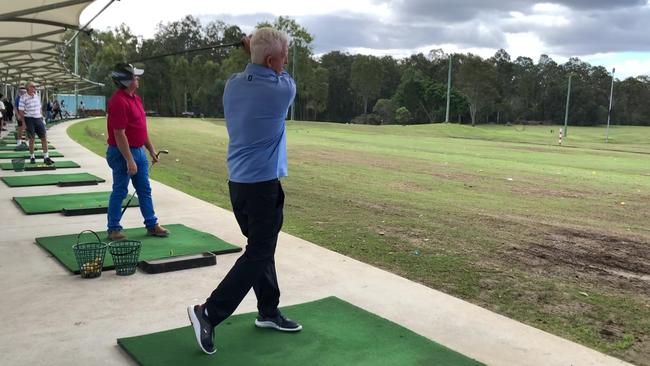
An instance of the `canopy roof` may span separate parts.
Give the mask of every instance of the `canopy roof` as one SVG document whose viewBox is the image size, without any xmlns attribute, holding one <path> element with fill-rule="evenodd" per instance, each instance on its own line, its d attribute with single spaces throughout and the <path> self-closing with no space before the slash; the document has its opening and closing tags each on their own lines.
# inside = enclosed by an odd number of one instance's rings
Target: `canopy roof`
<svg viewBox="0 0 650 366">
<path fill-rule="evenodd" d="M 84 79 L 68 70 L 62 62 L 61 47 L 64 43 L 63 37 L 66 30 L 82 30 L 79 21 L 80 14 L 93 0 L 19 0 L 15 1 L 4 1 L 0 9 L 0 83 L 15 85 L 29 81 L 51 88 L 70 89 L 77 83 L 81 89 L 100 84 Z"/>
</svg>

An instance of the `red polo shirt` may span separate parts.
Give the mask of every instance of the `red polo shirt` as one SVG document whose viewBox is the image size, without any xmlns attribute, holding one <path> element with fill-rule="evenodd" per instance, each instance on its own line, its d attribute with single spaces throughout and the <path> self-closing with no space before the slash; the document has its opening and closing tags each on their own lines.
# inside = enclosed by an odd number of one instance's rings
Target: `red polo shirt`
<svg viewBox="0 0 650 366">
<path fill-rule="evenodd" d="M 124 89 L 119 89 L 113 95 L 108 102 L 107 115 L 108 145 L 117 146 L 114 133 L 114 129 L 124 129 L 130 147 L 138 148 L 144 145 L 148 138 L 145 113 L 141 99 L 138 95 L 131 95 Z"/>
</svg>

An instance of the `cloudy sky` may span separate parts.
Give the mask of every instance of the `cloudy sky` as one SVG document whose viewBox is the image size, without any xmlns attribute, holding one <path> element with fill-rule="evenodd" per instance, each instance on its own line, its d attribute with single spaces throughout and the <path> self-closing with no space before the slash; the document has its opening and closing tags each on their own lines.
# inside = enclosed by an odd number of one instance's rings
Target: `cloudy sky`
<svg viewBox="0 0 650 366">
<path fill-rule="evenodd" d="M 615 67 L 619 78 L 650 73 L 650 44 L 647 37 L 647 26 L 650 22 L 650 0 L 556 0 L 552 2 L 540 2 L 525 0 L 330 0 L 317 2 L 276 0 L 272 1 L 182 0 L 121 0 L 116 2 L 90 26 L 97 29 L 103 29 L 125 23 L 138 35 L 151 38 L 158 23 L 177 20 L 190 13 L 206 22 L 212 19 L 219 19 L 250 32 L 259 21 L 272 20 L 279 15 L 292 16 L 315 36 L 314 51 L 317 55 L 333 50 L 400 57 L 441 47 L 446 52 L 472 52 L 488 58 L 499 48 L 505 48 L 513 57 L 527 56 L 537 60 L 540 54 L 548 54 L 560 63 L 575 55 L 597 66 Z M 82 15 L 82 23 L 88 21 L 109 0 L 96 0 Z"/>
</svg>

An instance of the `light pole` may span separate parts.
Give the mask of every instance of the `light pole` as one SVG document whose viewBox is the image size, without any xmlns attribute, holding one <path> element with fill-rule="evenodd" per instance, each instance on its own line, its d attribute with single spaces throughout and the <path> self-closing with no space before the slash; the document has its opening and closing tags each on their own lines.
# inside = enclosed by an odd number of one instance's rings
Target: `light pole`
<svg viewBox="0 0 650 366">
<path fill-rule="evenodd" d="M 74 71 L 75 77 L 78 77 L 79 73 L 78 57 L 79 49 L 79 37 L 75 37 L 75 46 L 74 67 Z M 75 104 L 74 108 L 75 112 L 75 118 L 78 118 L 78 104 L 79 106 L 78 97 L 79 97 L 78 92 L 78 85 L 76 82 L 74 86 L 75 96 Z"/>
<path fill-rule="evenodd" d="M 450 53 L 449 57 L 448 76 L 447 101 L 446 108 L 446 114 L 445 123 L 449 123 L 450 109 L 451 84 L 452 66 L 452 56 Z"/>
<path fill-rule="evenodd" d="M 608 143 L 609 131 L 611 116 L 612 107 L 613 101 L 613 96 L 614 80 L 615 68 L 613 68 L 612 72 L 612 76 L 610 92 L 609 106 L 608 113 L 607 121 L 606 136 L 606 143 Z"/>
<path fill-rule="evenodd" d="M 569 74 L 568 85 L 567 93 L 566 106 L 565 114 L 564 129 L 564 136 L 567 137 L 568 135 L 568 130 L 567 132 L 568 124 L 569 108 L 570 102 L 571 86 L 572 74 Z"/>
<path fill-rule="evenodd" d="M 296 45 L 296 41 L 294 38 L 293 43 L 292 65 L 292 71 L 291 75 L 294 80 L 296 80 L 295 68 L 296 62 L 296 49 L 297 49 Z M 295 96 L 291 107 L 291 115 L 290 119 L 295 122 L 295 107 L 296 105 L 295 100 Z"/>
</svg>

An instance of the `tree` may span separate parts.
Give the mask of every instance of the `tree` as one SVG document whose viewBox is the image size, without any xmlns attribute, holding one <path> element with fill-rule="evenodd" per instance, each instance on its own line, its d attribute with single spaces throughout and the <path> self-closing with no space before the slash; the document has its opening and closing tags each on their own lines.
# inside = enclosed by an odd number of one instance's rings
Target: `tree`
<svg viewBox="0 0 650 366">
<path fill-rule="evenodd" d="M 350 121 L 361 109 L 365 114 L 355 119 L 361 123 L 377 124 L 395 122 L 399 106 L 401 123 L 422 123 L 442 120 L 446 107 L 447 80 L 449 55 L 440 49 L 398 60 L 391 57 L 354 56 L 336 51 L 315 58 L 312 49 L 313 37 L 307 29 L 289 17 L 279 17 L 271 23 L 261 23 L 257 26 L 273 26 L 287 32 L 291 37 L 289 70 L 297 81 L 296 114 L 298 118 L 344 122 Z M 450 116 L 460 119 L 470 117 L 474 124 L 480 120 L 526 120 L 563 123 L 568 77 L 572 75 L 572 91 L 570 112 L 571 124 L 593 125 L 606 122 L 611 76 L 605 68 L 591 65 L 574 57 L 560 66 L 547 55 L 541 55 L 536 63 L 530 58 L 521 56 L 513 61 L 506 51 L 500 50 L 487 60 L 471 55 L 453 54 L 452 81 Z M 206 51 L 160 58 L 136 64 L 146 69 L 139 92 L 147 109 L 157 110 L 161 115 L 175 115 L 186 109 L 212 116 L 223 116 L 222 96 L 226 80 L 234 73 L 241 72 L 251 58 L 241 49 L 214 49 Z M 115 64 L 159 54 L 216 44 L 236 42 L 244 35 L 239 27 L 217 20 L 204 24 L 196 17 L 187 16 L 178 21 L 159 24 L 154 38 L 146 39 L 135 36 L 125 24 L 108 30 L 80 34 L 79 74 L 83 77 L 104 83 L 105 87 L 88 91 L 110 97 L 115 89 L 109 75 Z M 614 81 L 613 121 L 617 123 L 650 124 L 650 82 L 647 76 Z M 73 68 L 74 60 L 73 43 L 63 51 L 63 60 L 69 69 Z M 65 36 L 68 40 L 75 32 L 69 31 Z"/>
<path fill-rule="evenodd" d="M 368 106 L 369 100 L 378 96 L 380 91 L 382 78 L 382 65 L 378 58 L 374 56 L 362 55 L 357 55 L 353 60 L 351 74 L 351 88 L 363 99 L 363 113 L 368 114 Z"/>
<path fill-rule="evenodd" d="M 379 116 L 381 124 L 391 124 L 395 119 L 396 112 L 397 108 L 393 100 L 389 99 L 378 99 L 372 111 Z"/>
<path fill-rule="evenodd" d="M 382 74 L 380 90 L 378 96 L 380 98 L 390 98 L 394 94 L 396 89 L 399 85 L 401 80 L 401 71 L 397 61 L 393 57 L 389 56 L 384 56 L 379 59 L 381 66 L 381 76 Z"/>
<path fill-rule="evenodd" d="M 419 70 L 412 68 L 404 70 L 401 82 L 395 94 L 394 99 L 399 106 L 404 106 L 412 113 L 412 117 L 417 121 L 424 121 L 431 123 L 443 119 L 446 106 L 446 100 L 447 86 L 440 83 L 435 82 L 428 77 L 424 75 Z"/>
<path fill-rule="evenodd" d="M 508 53 L 504 50 L 500 49 L 488 61 L 494 65 L 496 75 L 495 82 L 495 86 L 497 93 L 495 100 L 495 106 L 497 110 L 498 122 L 502 119 L 507 119 L 511 116 L 513 107 L 512 103 L 514 95 L 513 81 L 514 79 L 514 66 Z"/>
<path fill-rule="evenodd" d="M 496 90 L 495 85 L 495 69 L 493 65 L 476 55 L 468 54 L 463 59 L 459 71 L 458 82 L 459 88 L 467 98 L 469 105 L 472 126 L 475 126 L 477 114 L 487 106 L 494 102 Z"/>
<path fill-rule="evenodd" d="M 321 66 L 328 70 L 328 90 L 327 105 L 325 109 L 325 120 L 340 122 L 346 122 L 351 120 L 355 116 L 354 103 L 354 97 L 350 82 L 353 57 L 348 54 L 342 53 L 338 51 L 333 51 L 322 56 L 320 62 Z"/>
<path fill-rule="evenodd" d="M 397 109 L 395 117 L 397 123 L 404 125 L 409 123 L 412 121 L 412 117 L 410 111 L 405 107 L 401 107 Z"/>
<path fill-rule="evenodd" d="M 315 120 L 318 114 L 324 111 L 327 105 L 327 101 L 329 90 L 328 80 L 329 76 L 328 70 L 321 66 L 316 66 L 310 76 L 311 76 L 309 81 L 305 83 L 306 87 L 304 92 L 306 101 L 305 106 L 307 110 L 313 112 L 313 119 Z"/>
</svg>

